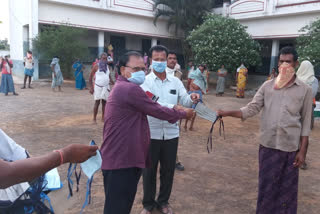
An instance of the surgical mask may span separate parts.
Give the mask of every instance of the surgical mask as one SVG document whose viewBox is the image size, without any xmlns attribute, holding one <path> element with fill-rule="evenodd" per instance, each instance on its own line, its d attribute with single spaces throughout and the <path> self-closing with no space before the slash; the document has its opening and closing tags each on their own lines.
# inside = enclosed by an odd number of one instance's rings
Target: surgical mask
<svg viewBox="0 0 320 214">
<path fill-rule="evenodd" d="M 89 179 L 100 169 L 102 164 L 102 160 L 101 155 L 99 151 L 97 151 L 95 156 L 93 156 L 86 161 L 80 164 L 82 170 Z M 95 141 L 91 141 L 90 145 L 97 145 L 93 142 Z"/>
<path fill-rule="evenodd" d="M 144 83 L 145 79 L 145 72 L 143 71 L 139 71 L 137 72 L 131 73 L 131 77 L 127 79 L 129 80 L 127 81 L 129 81 L 138 85 L 140 85 Z"/>
<path fill-rule="evenodd" d="M 155 71 L 159 73 L 163 73 L 165 70 L 167 66 L 167 62 L 166 61 L 164 62 L 160 62 L 152 60 L 152 66 Z"/>
</svg>

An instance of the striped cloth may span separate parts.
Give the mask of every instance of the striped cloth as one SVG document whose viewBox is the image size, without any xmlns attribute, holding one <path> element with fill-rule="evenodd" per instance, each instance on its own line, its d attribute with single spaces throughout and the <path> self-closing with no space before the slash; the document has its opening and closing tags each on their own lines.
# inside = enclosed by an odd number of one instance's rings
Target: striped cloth
<svg viewBox="0 0 320 214">
<path fill-rule="evenodd" d="M 267 148 L 260 145 L 259 154 L 259 190 L 256 214 L 296 214 L 297 212 L 298 181 L 299 173 L 299 169 L 294 167 L 293 165 L 297 152 L 286 152 L 274 149 Z"/>
</svg>

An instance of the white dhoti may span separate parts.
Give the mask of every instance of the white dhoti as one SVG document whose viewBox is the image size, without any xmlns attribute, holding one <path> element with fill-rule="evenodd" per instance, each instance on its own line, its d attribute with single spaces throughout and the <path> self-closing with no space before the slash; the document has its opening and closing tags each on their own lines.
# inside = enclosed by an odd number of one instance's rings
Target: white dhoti
<svg viewBox="0 0 320 214">
<path fill-rule="evenodd" d="M 110 90 L 109 86 L 101 86 L 95 85 L 94 88 L 94 100 L 107 100 L 110 92 Z"/>
<path fill-rule="evenodd" d="M 98 70 L 95 75 L 95 79 L 94 94 L 94 100 L 107 100 L 110 92 L 110 88 L 109 81 L 110 83 L 109 76 L 110 72 L 109 69 L 105 72 L 101 72 Z"/>
</svg>

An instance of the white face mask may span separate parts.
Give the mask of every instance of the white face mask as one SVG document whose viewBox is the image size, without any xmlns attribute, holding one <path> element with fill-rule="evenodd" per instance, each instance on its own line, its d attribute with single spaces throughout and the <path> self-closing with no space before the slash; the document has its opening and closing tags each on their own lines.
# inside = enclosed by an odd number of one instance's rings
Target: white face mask
<svg viewBox="0 0 320 214">
<path fill-rule="evenodd" d="M 89 179 L 100 169 L 102 164 L 102 160 L 100 152 L 101 151 L 97 151 L 95 156 L 93 156 L 86 161 L 80 164 L 81 166 L 82 171 L 84 172 Z M 95 145 L 95 143 L 93 142 L 91 142 L 91 145 Z"/>
</svg>

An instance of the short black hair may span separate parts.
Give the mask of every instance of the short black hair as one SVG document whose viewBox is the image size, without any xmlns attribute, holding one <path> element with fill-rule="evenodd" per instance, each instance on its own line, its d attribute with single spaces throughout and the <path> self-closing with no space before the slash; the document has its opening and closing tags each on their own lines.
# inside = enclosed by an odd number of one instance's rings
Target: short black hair
<svg viewBox="0 0 320 214">
<path fill-rule="evenodd" d="M 152 53 L 155 51 L 156 52 L 163 52 L 163 50 L 166 54 L 166 57 L 168 57 L 169 50 L 168 52 L 168 50 L 165 46 L 161 45 L 155 45 L 157 46 L 152 46 L 154 47 L 150 48 L 149 52 L 149 56 L 152 57 Z"/>
<path fill-rule="evenodd" d="M 172 54 L 170 55 L 175 55 L 177 58 L 177 53 L 174 51 L 170 50 L 168 53 L 168 55 Z"/>
<path fill-rule="evenodd" d="M 27 53 L 32 54 L 32 51 L 28 50 Z"/>
<path fill-rule="evenodd" d="M 121 75 L 121 73 L 120 68 L 124 66 L 126 66 L 129 61 L 131 56 L 134 56 L 143 58 L 142 54 L 136 51 L 130 51 L 121 56 L 119 61 L 118 68 L 118 74 Z"/>
<path fill-rule="evenodd" d="M 298 59 L 298 54 L 294 47 L 290 46 L 285 46 L 287 47 L 284 47 L 280 50 L 278 58 L 280 58 L 280 55 L 284 55 L 291 54 L 293 55 L 295 63 Z"/>
</svg>

